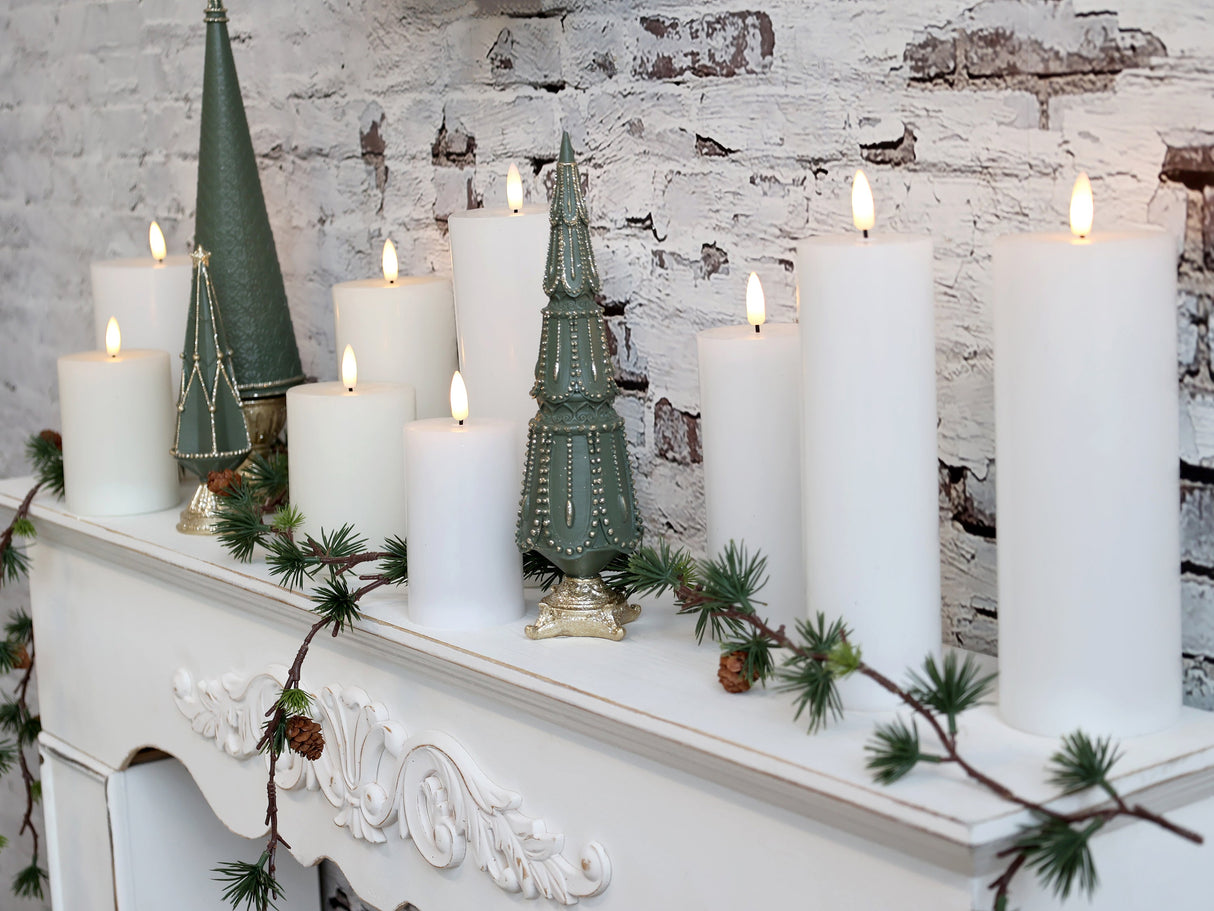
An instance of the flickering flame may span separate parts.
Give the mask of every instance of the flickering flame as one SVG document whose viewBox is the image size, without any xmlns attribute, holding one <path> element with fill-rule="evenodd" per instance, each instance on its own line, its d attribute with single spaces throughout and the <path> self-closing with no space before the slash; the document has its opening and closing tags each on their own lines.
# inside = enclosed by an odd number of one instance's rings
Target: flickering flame
<svg viewBox="0 0 1214 911">
<path fill-rule="evenodd" d="M 765 296 L 757 273 L 751 272 L 748 280 L 746 296 L 746 305 L 748 322 L 757 329 L 765 322 Z"/>
<path fill-rule="evenodd" d="M 1091 185 L 1087 173 L 1080 172 L 1074 183 L 1070 206 L 1070 225 L 1072 234 L 1079 237 L 1085 237 L 1091 232 L 1094 213 L 1094 205 Z"/>
<path fill-rule="evenodd" d="M 858 169 L 853 179 L 852 198 L 853 221 L 856 229 L 866 233 L 873 228 L 875 221 L 874 203 L 871 188 L 864 172 Z"/>
<path fill-rule="evenodd" d="M 457 370 L 453 375 L 450 390 L 451 417 L 461 424 L 467 419 L 469 413 L 467 391 L 461 373 Z"/>
<path fill-rule="evenodd" d="M 398 260 L 395 247 L 391 240 L 387 239 L 384 244 L 382 256 L 382 269 L 385 280 L 389 283 L 394 283 L 398 276 Z"/>
<path fill-rule="evenodd" d="M 351 392 L 353 392 L 357 383 L 357 365 L 355 356 L 351 345 L 347 344 L 345 347 L 342 358 L 341 369 L 342 383 Z"/>
<path fill-rule="evenodd" d="M 165 259 L 167 251 L 165 240 L 161 229 L 156 221 L 152 221 L 149 230 L 149 246 L 153 257 L 156 262 L 161 262 Z"/>
<path fill-rule="evenodd" d="M 106 350 L 109 357 L 113 358 L 117 356 L 121 349 L 121 334 L 118 323 L 115 317 L 111 317 L 108 322 L 105 337 Z"/>
<path fill-rule="evenodd" d="M 523 204 L 523 191 L 521 179 L 519 171 L 515 164 L 512 163 L 509 169 L 506 182 L 508 206 L 512 212 L 518 212 L 521 208 Z"/>
</svg>

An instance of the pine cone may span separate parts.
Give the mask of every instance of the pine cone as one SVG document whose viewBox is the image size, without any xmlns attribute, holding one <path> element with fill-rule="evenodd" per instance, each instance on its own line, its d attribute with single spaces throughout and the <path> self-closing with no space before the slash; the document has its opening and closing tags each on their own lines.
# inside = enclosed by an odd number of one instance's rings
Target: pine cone
<svg viewBox="0 0 1214 911">
<path fill-rule="evenodd" d="M 40 438 L 53 444 L 58 450 L 62 451 L 62 439 L 61 434 L 53 430 L 45 429 L 39 433 Z"/>
<path fill-rule="evenodd" d="M 18 670 L 24 670 L 30 668 L 31 660 L 26 646 L 22 643 L 18 648 L 13 661 L 13 669 Z"/>
<path fill-rule="evenodd" d="M 209 490 L 219 496 L 228 496 L 229 492 L 240 486 L 242 478 L 238 471 L 226 469 L 222 471 L 212 471 L 208 473 L 207 484 Z"/>
<path fill-rule="evenodd" d="M 311 761 L 315 761 L 321 757 L 325 743 L 320 724 L 305 715 L 296 715 L 288 718 L 286 733 L 290 749 Z"/>
<path fill-rule="evenodd" d="M 721 654 L 718 676 L 718 680 L 726 691 L 732 693 L 741 693 L 750 689 L 752 680 L 743 673 L 745 662 L 745 653 L 740 651 Z"/>
</svg>

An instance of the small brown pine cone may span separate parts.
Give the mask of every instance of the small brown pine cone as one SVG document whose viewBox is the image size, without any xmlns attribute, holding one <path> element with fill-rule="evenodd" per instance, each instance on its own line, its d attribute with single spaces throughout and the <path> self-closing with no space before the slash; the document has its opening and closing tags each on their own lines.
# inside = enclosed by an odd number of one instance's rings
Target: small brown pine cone
<svg viewBox="0 0 1214 911">
<path fill-rule="evenodd" d="M 743 673 L 745 662 L 745 653 L 741 651 L 735 651 L 721 655 L 718 673 L 718 680 L 726 691 L 732 693 L 741 693 L 750 689 L 752 680 Z"/>
<path fill-rule="evenodd" d="M 207 484 L 209 490 L 219 496 L 227 496 L 233 489 L 241 485 L 241 475 L 236 470 L 226 469 L 222 471 L 212 471 L 208 473 Z"/>
<path fill-rule="evenodd" d="M 288 718 L 286 733 L 290 749 L 311 761 L 315 761 L 321 757 L 325 743 L 320 724 L 312 719 L 305 715 L 296 715 Z"/>
<path fill-rule="evenodd" d="M 44 429 L 39 434 L 40 438 L 51 443 L 62 452 L 62 438 L 60 433 L 50 429 Z"/>
<path fill-rule="evenodd" d="M 26 646 L 23 644 L 19 646 L 13 661 L 13 668 L 17 670 L 24 670 L 30 668 L 31 660 Z"/>
</svg>

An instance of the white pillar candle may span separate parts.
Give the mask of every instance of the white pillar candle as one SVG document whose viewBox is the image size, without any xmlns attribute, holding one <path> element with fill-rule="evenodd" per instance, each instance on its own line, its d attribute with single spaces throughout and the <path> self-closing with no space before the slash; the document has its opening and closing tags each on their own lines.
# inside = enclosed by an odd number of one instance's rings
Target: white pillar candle
<svg viewBox="0 0 1214 911">
<path fill-rule="evenodd" d="M 179 500 L 177 464 L 169 453 L 173 442 L 175 408 L 169 385 L 169 354 L 162 350 L 121 350 L 118 322 L 113 320 L 105 351 L 90 351 L 59 357 L 58 370 L 66 507 L 73 513 L 89 516 L 115 516 L 153 512 L 176 506 Z"/>
<path fill-rule="evenodd" d="M 811 238 L 797 244 L 796 261 L 799 292 L 803 387 L 803 484 L 805 563 L 809 612 L 842 618 L 851 627 L 866 662 L 897 680 L 910 667 L 919 668 L 927 654 L 939 654 L 941 640 L 932 241 L 926 237 L 870 233 L 874 207 L 861 171 L 857 173 L 853 197 L 854 234 Z M 841 693 L 849 708 L 873 709 L 893 706 L 893 698 L 865 679 L 846 679 Z"/>
<path fill-rule="evenodd" d="M 543 310 L 548 300 L 542 288 L 549 237 L 549 218 L 546 206 L 522 206 L 521 185 L 511 206 L 503 209 L 478 209 L 451 214 L 449 222 L 460 362 L 470 396 L 477 405 L 478 416 L 506 419 L 516 422 L 520 456 L 525 447 L 527 426 L 538 410 L 531 393 L 540 342 Z"/>
<path fill-rule="evenodd" d="M 1126 737 L 1161 729 L 1177 719 L 1182 694 L 1176 358 L 1176 250 L 1172 237 L 1156 229 L 1091 232 L 1090 187 L 1076 199 L 1077 236 L 1060 233 L 999 237 L 994 248 L 996 456 L 998 547 L 1000 709 L 1007 722 L 1025 731 L 1054 737 L 1082 727 L 1090 733 Z"/>
<path fill-rule="evenodd" d="M 343 358 L 343 381 L 293 386 L 287 393 L 288 456 L 291 502 L 306 518 L 302 530 L 319 540 L 321 530 L 334 531 L 348 523 L 376 549 L 390 536 L 407 536 L 402 427 L 415 418 L 414 388 L 398 383 L 357 383 L 357 366 L 351 349 L 347 357 Z"/>
<path fill-rule="evenodd" d="M 454 308 L 450 278 L 438 276 L 398 276 L 395 249 L 389 239 L 385 244 L 383 259 L 384 278 L 343 282 L 332 287 L 338 353 L 350 345 L 358 354 L 359 374 L 365 381 L 404 383 L 416 389 L 418 417 L 439 417 L 448 414 L 448 386 L 452 372 L 458 368 Z"/>
<path fill-rule="evenodd" d="M 519 498 L 516 427 L 512 421 L 467 416 L 467 402 L 458 373 L 452 384 L 452 417 L 417 421 L 405 427 L 404 438 L 410 536 L 409 554 L 408 613 L 413 622 L 423 626 L 443 628 L 471 628 L 501 625 L 518 619 L 524 612 L 521 558 L 514 541 Z"/>
<path fill-rule="evenodd" d="M 152 256 L 92 262 L 90 268 L 93 295 L 96 348 L 104 349 L 106 325 L 109 319 L 114 316 L 122 328 L 128 349 L 157 349 L 170 353 L 171 389 L 175 394 L 180 384 L 181 358 L 191 292 L 192 266 L 189 255 L 165 256 L 164 237 L 154 221 L 148 233 Z"/>
<path fill-rule="evenodd" d="M 705 330 L 697 334 L 702 424 L 701 431 L 709 555 L 718 556 L 731 540 L 744 543 L 749 554 L 760 552 L 767 558 L 768 582 L 756 597 L 767 605 L 758 609 L 776 625 L 785 624 L 791 632 L 798 620 L 806 617 L 801 526 L 800 357 L 797 325 L 766 325 L 761 286 L 752 272 L 747 293 L 749 324 Z"/>
</svg>

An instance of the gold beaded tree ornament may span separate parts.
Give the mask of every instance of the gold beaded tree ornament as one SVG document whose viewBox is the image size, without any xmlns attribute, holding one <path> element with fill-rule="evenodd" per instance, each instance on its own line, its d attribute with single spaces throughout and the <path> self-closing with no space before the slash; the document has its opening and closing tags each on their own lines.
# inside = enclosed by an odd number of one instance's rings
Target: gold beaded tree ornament
<svg viewBox="0 0 1214 911">
<path fill-rule="evenodd" d="M 530 425 L 517 543 L 521 551 L 537 551 L 563 571 L 565 578 L 540 602 L 539 619 L 525 630 L 530 639 L 580 635 L 621 640 L 625 635 L 624 625 L 637 617 L 641 610 L 604 584 L 599 574 L 617 555 L 631 553 L 640 545 L 641 535 L 622 420 L 611 404 L 618 392 L 608 350 L 602 313 L 595 299 L 601 285 L 590 244 L 589 219 L 568 133 L 563 136 L 551 209 L 551 231 L 544 285 L 550 301 L 543 312 L 542 334 L 533 390 L 540 409 Z"/>
</svg>

